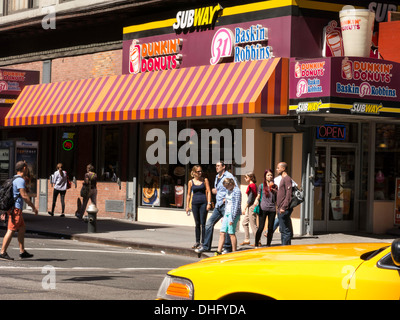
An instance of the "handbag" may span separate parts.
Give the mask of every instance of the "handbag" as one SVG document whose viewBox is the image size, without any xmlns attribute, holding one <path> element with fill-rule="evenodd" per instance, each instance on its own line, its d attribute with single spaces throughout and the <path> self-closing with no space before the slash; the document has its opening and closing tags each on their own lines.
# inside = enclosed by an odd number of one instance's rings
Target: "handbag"
<svg viewBox="0 0 400 320">
<path fill-rule="evenodd" d="M 90 193 L 91 185 L 91 181 L 94 175 L 93 174 L 90 178 L 88 183 L 83 182 L 82 188 L 80 193 L 81 197 L 86 198 L 88 198 Z"/>
<path fill-rule="evenodd" d="M 303 192 L 302 188 L 298 188 L 297 186 L 293 186 L 292 189 L 292 197 L 290 205 L 291 210 L 292 209 L 297 206 L 303 202 L 304 202 L 304 190 Z"/>
<path fill-rule="evenodd" d="M 66 188 L 69 189 L 71 188 L 72 184 L 68 177 L 68 174 L 67 176 L 67 183 Z"/>
<path fill-rule="evenodd" d="M 256 205 L 253 211 L 255 211 L 253 212 L 259 214 L 260 212 L 260 206 L 262 198 L 263 186 L 263 184 L 261 184 L 261 191 L 260 200 L 257 206 Z"/>
<path fill-rule="evenodd" d="M 83 183 L 80 193 L 81 197 L 86 198 L 90 197 L 89 196 L 90 188 L 89 184 Z"/>
</svg>

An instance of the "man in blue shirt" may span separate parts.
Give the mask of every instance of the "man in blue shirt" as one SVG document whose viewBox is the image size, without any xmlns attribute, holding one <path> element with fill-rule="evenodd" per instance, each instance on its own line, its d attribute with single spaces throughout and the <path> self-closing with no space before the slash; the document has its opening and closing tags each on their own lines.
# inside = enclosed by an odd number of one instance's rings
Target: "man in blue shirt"
<svg viewBox="0 0 400 320">
<path fill-rule="evenodd" d="M 27 175 L 28 171 L 27 163 L 24 161 L 19 161 L 16 165 L 16 174 L 13 181 L 13 193 L 15 201 L 15 206 L 8 212 L 9 218 L 8 225 L 6 235 L 4 236 L 3 243 L 0 254 L 0 259 L 11 260 L 15 260 L 9 256 L 6 251 L 11 241 L 15 231 L 18 231 L 18 240 L 20 251 L 20 258 L 30 258 L 34 256 L 27 252 L 24 247 L 24 238 L 26 229 L 24 220 L 22 215 L 23 203 L 24 200 L 32 209 L 36 216 L 38 211 L 33 204 L 30 199 L 26 191 L 25 182 L 24 177 Z"/>
<path fill-rule="evenodd" d="M 237 183 L 236 179 L 230 172 L 226 171 L 226 167 L 223 161 L 221 161 L 216 164 L 217 175 L 215 179 L 214 187 L 211 192 L 216 195 L 216 204 L 213 213 L 207 221 L 205 229 L 205 235 L 204 242 L 202 247 L 196 249 L 195 252 L 200 253 L 207 251 L 210 251 L 212 242 L 213 234 L 213 230 L 216 223 L 224 216 L 225 208 L 225 198 L 227 190 L 223 184 L 224 178 L 232 178 L 235 182 L 236 187 Z M 232 246 L 230 238 L 228 234 L 226 236 L 224 246 L 224 251 L 231 251 Z"/>
</svg>

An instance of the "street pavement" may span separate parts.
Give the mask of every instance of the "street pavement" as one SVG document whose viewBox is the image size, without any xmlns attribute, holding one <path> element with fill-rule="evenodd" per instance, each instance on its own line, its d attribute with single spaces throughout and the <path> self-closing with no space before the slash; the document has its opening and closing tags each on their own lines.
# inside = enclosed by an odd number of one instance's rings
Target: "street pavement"
<svg viewBox="0 0 400 320">
<path fill-rule="evenodd" d="M 70 214 L 63 217 L 56 215 L 52 217 L 45 213 L 40 213 L 36 217 L 31 211 L 24 211 L 24 216 L 27 232 L 45 236 L 104 244 L 163 253 L 168 254 L 176 254 L 197 257 L 206 257 L 214 255 L 219 237 L 219 222 L 214 229 L 213 244 L 212 251 L 199 255 L 191 248 L 195 241 L 195 234 L 194 227 L 138 222 L 124 219 L 98 218 L 96 232 L 88 234 L 88 223 L 78 219 Z M 377 242 L 391 243 L 395 239 L 400 237 L 400 228 L 394 228 L 390 234 L 378 235 L 363 233 L 330 233 L 300 236 L 295 235 L 291 245 L 327 243 Z M 271 246 L 281 245 L 279 232 L 275 232 Z M 240 232 L 236 235 L 240 244 L 244 239 L 244 233 Z M 251 249 L 251 245 L 238 246 L 238 250 Z M 1 223 L 0 237 L 4 236 L 5 228 Z M 266 245 L 266 238 L 262 237 L 262 244 Z"/>
</svg>

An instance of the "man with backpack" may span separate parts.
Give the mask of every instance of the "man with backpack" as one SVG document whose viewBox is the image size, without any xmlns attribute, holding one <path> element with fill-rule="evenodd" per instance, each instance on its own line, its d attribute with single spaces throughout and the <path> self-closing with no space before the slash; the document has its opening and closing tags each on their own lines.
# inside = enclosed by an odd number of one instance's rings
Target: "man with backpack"
<svg viewBox="0 0 400 320">
<path fill-rule="evenodd" d="M 24 248 L 25 224 L 22 214 L 23 202 L 24 200 L 32 209 L 36 216 L 38 211 L 30 199 L 26 191 L 25 182 L 24 178 L 28 172 L 27 162 L 23 161 L 19 161 L 16 165 L 16 174 L 13 178 L 12 185 L 13 183 L 13 189 L 14 205 L 8 212 L 9 217 L 7 231 L 4 237 L 2 247 L 0 253 L 0 259 L 9 260 L 15 260 L 7 254 L 7 249 L 11 241 L 15 231 L 18 231 L 18 240 L 20 251 L 20 258 L 30 258 L 34 256 L 28 253 Z"/>
</svg>

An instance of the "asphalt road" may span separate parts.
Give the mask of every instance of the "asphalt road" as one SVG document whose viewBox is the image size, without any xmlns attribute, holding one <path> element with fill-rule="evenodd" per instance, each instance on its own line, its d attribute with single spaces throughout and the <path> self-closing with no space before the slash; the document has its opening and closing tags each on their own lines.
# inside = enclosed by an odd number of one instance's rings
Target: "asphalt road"
<svg viewBox="0 0 400 320">
<path fill-rule="evenodd" d="M 139 251 L 128 248 L 121 248 L 96 244 L 85 243 L 71 240 L 53 239 L 44 238 L 37 236 L 27 236 L 25 243 L 26 250 L 35 256 L 30 259 L 20 260 L 18 256 L 19 252 L 16 236 L 12 241 L 7 253 L 16 260 L 8 261 L 0 260 L 0 295 L 3 300 L 151 300 L 155 299 L 159 286 L 168 270 L 199 260 L 194 258 Z"/>
</svg>

